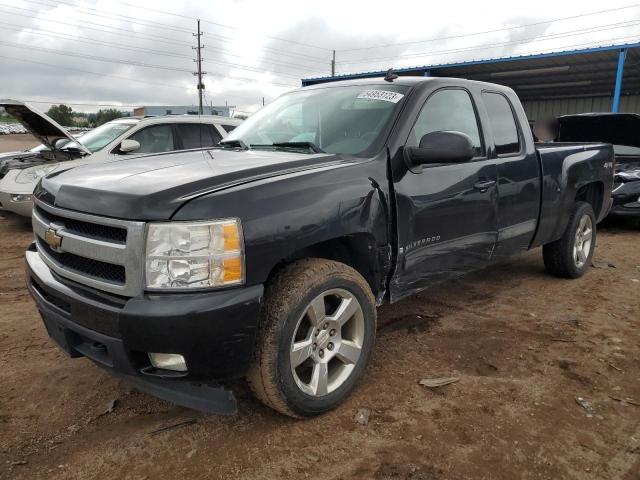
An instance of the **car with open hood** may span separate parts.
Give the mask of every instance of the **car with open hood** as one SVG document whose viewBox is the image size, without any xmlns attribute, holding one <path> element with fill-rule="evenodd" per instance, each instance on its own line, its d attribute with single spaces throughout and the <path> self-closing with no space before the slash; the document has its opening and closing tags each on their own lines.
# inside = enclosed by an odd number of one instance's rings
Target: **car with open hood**
<svg viewBox="0 0 640 480">
<path fill-rule="evenodd" d="M 0 157 L 0 208 L 25 216 L 30 216 L 33 205 L 32 195 L 37 182 L 46 175 L 90 163 L 120 160 L 163 152 L 203 148 L 215 145 L 241 122 L 237 119 L 215 116 L 173 115 L 141 117 L 126 117 L 111 121 L 85 133 L 80 137 L 71 135 L 67 130 L 45 114 L 21 102 L 12 100 L 0 100 L 0 106 L 19 121 L 28 131 L 42 142 L 42 146 L 38 151 Z"/>
<path fill-rule="evenodd" d="M 598 142 L 609 143 L 613 145 L 616 163 L 610 215 L 629 217 L 640 220 L 640 114 L 632 113 L 587 113 L 585 114 L 567 115 L 558 117 L 559 127 L 557 141 L 562 142 Z"/>
</svg>

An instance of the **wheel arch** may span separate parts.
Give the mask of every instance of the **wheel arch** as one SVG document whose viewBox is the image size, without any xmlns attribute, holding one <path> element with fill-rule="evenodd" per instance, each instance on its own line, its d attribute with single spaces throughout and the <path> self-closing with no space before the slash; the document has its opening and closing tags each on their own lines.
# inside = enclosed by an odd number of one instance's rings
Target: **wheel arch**
<svg viewBox="0 0 640 480">
<path fill-rule="evenodd" d="M 336 261 L 347 265 L 354 269 L 366 280 L 379 303 L 385 292 L 385 285 L 386 276 L 380 267 L 385 264 L 385 259 L 388 248 L 378 248 L 375 237 L 369 232 L 360 232 L 333 238 L 309 245 L 290 253 L 275 264 L 268 276 L 268 281 L 278 274 L 283 268 L 295 261 L 306 258 L 319 258 Z"/>
</svg>

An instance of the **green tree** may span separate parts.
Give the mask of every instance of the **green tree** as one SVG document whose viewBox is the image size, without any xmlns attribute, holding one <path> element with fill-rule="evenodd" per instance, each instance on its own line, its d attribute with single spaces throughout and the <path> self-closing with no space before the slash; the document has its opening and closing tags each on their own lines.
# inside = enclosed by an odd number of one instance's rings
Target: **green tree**
<svg viewBox="0 0 640 480">
<path fill-rule="evenodd" d="M 95 122 L 96 127 L 101 125 L 109 121 L 119 118 L 123 116 L 122 112 L 121 112 L 116 109 L 102 109 L 97 112 Z"/>
<path fill-rule="evenodd" d="M 73 126 L 73 110 L 69 107 L 65 105 L 61 104 L 52 106 L 49 109 L 46 114 L 58 123 L 63 126 Z"/>
</svg>

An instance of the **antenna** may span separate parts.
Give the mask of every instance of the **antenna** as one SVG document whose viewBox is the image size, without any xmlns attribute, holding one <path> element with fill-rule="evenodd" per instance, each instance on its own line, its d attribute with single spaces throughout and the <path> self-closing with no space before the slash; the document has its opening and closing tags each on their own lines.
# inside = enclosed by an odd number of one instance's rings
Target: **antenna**
<svg viewBox="0 0 640 480">
<path fill-rule="evenodd" d="M 394 73 L 392 68 L 390 68 L 386 73 L 384 80 L 388 82 L 392 82 L 399 77 L 398 76 L 398 75 Z"/>
</svg>

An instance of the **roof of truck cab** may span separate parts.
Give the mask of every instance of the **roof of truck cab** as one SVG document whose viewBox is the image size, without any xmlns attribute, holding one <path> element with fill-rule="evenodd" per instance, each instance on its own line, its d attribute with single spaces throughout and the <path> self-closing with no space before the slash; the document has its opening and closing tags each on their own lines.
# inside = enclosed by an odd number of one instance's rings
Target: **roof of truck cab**
<svg viewBox="0 0 640 480">
<path fill-rule="evenodd" d="M 503 85 L 492 83 L 452 77 L 435 77 L 413 76 L 399 76 L 392 81 L 387 81 L 382 78 L 363 78 L 326 82 L 328 83 L 320 83 L 307 86 L 301 88 L 305 90 L 311 89 L 324 88 L 340 87 L 358 85 L 399 85 L 411 87 L 428 83 L 461 85 L 466 84 L 484 86 L 500 91 L 511 91 L 512 89 Z"/>
</svg>

